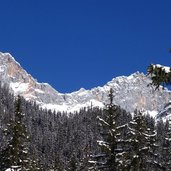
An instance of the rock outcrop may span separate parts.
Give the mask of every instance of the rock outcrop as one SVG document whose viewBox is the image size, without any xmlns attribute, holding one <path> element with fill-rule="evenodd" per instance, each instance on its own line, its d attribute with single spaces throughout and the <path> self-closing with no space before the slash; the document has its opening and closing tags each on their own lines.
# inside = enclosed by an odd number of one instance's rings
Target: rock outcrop
<svg viewBox="0 0 171 171">
<path fill-rule="evenodd" d="M 121 106 L 121 107 L 130 112 L 132 112 L 136 109 L 142 109 L 148 111 L 160 111 L 164 106 L 167 103 L 171 100 L 171 92 L 166 89 L 163 90 L 162 88 L 156 91 L 151 87 L 147 85 L 151 82 L 150 78 L 149 78 L 142 73 L 137 72 L 129 76 L 122 76 L 114 78 L 102 87 L 97 87 L 90 90 L 86 90 L 82 88 L 76 92 L 63 94 L 58 92 L 47 83 L 40 83 L 25 71 L 15 59 L 8 53 L 0 53 L 0 78 L 2 83 L 7 85 L 14 94 L 23 96 L 27 100 L 34 101 L 38 103 L 41 107 L 58 111 L 65 111 L 70 112 L 77 111 L 81 108 L 91 106 L 95 106 L 104 107 L 104 104 L 107 103 L 108 98 L 107 96 L 111 87 L 114 91 L 114 103 Z"/>
</svg>

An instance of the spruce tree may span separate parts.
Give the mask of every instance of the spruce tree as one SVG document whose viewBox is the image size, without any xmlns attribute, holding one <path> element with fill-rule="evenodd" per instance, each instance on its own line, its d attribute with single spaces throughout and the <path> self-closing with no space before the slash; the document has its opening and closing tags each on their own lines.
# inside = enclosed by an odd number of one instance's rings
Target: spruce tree
<svg viewBox="0 0 171 171">
<path fill-rule="evenodd" d="M 24 118 L 25 116 L 23 112 L 22 114 L 21 103 L 21 98 L 19 95 L 15 101 L 14 118 L 10 120 L 10 123 L 9 123 L 7 128 L 4 131 L 4 133 L 7 138 L 7 143 L 6 148 L 4 148 L 1 152 L 1 170 L 4 170 L 8 168 L 17 167 L 23 171 L 27 170 L 31 170 L 31 164 L 32 160 L 29 158 L 28 153 L 28 142 L 29 138 L 26 127 L 24 123 Z"/>
<path fill-rule="evenodd" d="M 75 154 L 72 154 L 71 158 L 69 162 L 69 165 L 67 170 L 70 171 L 77 171 L 78 169 L 77 170 L 78 166 L 78 162 L 76 157 Z"/>
<path fill-rule="evenodd" d="M 101 153 L 92 156 L 92 160 L 88 161 L 92 164 L 94 164 L 94 167 L 91 167 L 90 170 L 102 170 L 113 171 L 117 170 L 119 165 L 119 161 L 117 159 L 117 153 L 119 153 L 121 149 L 118 149 L 118 145 L 121 141 L 120 136 L 120 129 L 121 127 L 117 125 L 117 119 L 121 111 L 120 107 L 117 106 L 113 104 L 113 97 L 114 99 L 113 91 L 111 88 L 108 97 L 109 95 L 109 104 L 106 105 L 105 114 L 104 118 L 100 117 L 98 117 L 99 127 L 100 125 L 100 131 L 102 139 L 97 141 L 100 148 Z"/>
<path fill-rule="evenodd" d="M 127 154 L 127 169 L 133 171 L 139 171 L 152 170 L 156 170 L 157 166 L 158 168 L 160 164 L 156 163 L 157 154 L 155 153 L 156 147 L 157 149 L 156 139 L 156 135 L 157 135 L 155 131 L 150 130 L 150 128 L 147 128 L 145 121 L 145 117 L 141 112 L 137 111 L 134 114 L 133 120 L 131 121 L 130 122 L 128 126 L 128 138 L 126 142 L 127 142 L 129 149 L 128 147 Z"/>
<path fill-rule="evenodd" d="M 165 128 L 166 126 L 164 141 L 163 139 L 162 150 L 161 154 L 162 160 L 162 165 L 164 169 L 165 167 L 165 170 L 171 170 L 171 117 L 166 123 L 166 124 Z"/>
<path fill-rule="evenodd" d="M 152 82 L 153 83 L 148 84 L 154 86 L 156 90 L 157 89 L 158 89 L 160 85 L 165 86 L 171 85 L 171 68 L 169 67 L 167 67 L 162 65 L 156 64 L 158 65 L 151 64 L 149 67 L 148 65 L 147 74 L 151 76 Z"/>
</svg>

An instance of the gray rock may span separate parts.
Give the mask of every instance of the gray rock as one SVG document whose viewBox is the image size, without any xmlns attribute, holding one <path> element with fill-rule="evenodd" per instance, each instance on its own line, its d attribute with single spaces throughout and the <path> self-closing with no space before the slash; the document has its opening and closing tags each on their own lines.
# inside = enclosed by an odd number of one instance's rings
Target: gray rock
<svg viewBox="0 0 171 171">
<path fill-rule="evenodd" d="M 37 102 L 41 107 L 58 111 L 66 111 L 71 112 L 79 110 L 80 108 L 94 106 L 104 107 L 104 103 L 108 103 L 108 94 L 111 87 L 114 91 L 114 103 L 120 106 L 126 110 L 132 112 L 136 109 L 140 110 L 153 111 L 159 111 L 170 101 L 171 97 L 171 92 L 166 89 L 163 90 L 162 88 L 156 91 L 151 87 L 147 85 L 151 82 L 150 78 L 149 78 L 142 73 L 137 72 L 129 76 L 121 76 L 113 79 L 102 87 L 97 87 L 90 90 L 86 90 L 82 88 L 76 92 L 64 94 L 60 93 L 53 88 L 47 83 L 40 83 L 25 71 L 15 59 L 8 53 L 0 53 L 0 78 L 2 83 L 8 85 L 10 89 L 15 95 L 19 95 L 23 96 L 26 100 L 33 101 Z"/>
</svg>

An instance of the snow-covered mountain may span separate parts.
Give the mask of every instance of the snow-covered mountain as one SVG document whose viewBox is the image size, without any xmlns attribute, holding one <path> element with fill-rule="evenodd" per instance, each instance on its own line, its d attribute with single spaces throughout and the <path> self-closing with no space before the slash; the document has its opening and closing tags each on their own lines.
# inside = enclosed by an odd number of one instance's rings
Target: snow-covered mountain
<svg viewBox="0 0 171 171">
<path fill-rule="evenodd" d="M 79 110 L 81 108 L 91 106 L 95 107 L 96 106 L 103 107 L 105 102 L 106 104 L 108 99 L 107 97 L 110 87 L 114 90 L 115 99 L 114 97 L 114 103 L 120 106 L 128 111 L 132 112 L 136 109 L 143 109 L 150 112 L 159 111 L 171 100 L 171 92 L 166 89 L 164 91 L 162 88 L 156 92 L 152 87 L 146 86 L 152 81 L 142 73 L 137 72 L 129 76 L 121 76 L 113 79 L 106 84 L 102 87 L 97 87 L 90 90 L 86 90 L 82 88 L 76 92 L 63 94 L 57 91 L 47 83 L 40 83 L 24 70 L 20 65 L 9 53 L 0 53 L 0 78 L 2 83 L 8 85 L 10 89 L 15 95 L 19 95 L 23 96 L 27 100 L 36 101 L 41 107 L 58 111 L 64 111 L 71 112 Z"/>
</svg>

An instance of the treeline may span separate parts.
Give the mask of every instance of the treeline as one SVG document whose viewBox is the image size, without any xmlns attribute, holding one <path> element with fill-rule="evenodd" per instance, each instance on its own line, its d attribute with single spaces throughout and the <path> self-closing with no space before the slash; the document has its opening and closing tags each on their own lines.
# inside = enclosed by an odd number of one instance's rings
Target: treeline
<svg viewBox="0 0 171 171">
<path fill-rule="evenodd" d="M 109 94 L 109 102 L 104 110 L 97 108 L 88 108 L 82 109 L 74 114 L 70 113 L 56 113 L 49 110 L 40 109 L 35 103 L 28 102 L 21 98 L 17 99 L 11 94 L 6 86 L 1 86 L 0 91 L 0 170 L 4 171 L 6 169 L 10 167 L 12 162 L 15 161 L 15 165 L 21 166 L 24 170 L 39 170 L 46 171 L 50 170 L 59 171 L 73 171 L 104 170 L 108 171 L 119 170 L 135 171 L 148 170 L 152 171 L 165 170 L 171 170 L 171 133 L 169 121 L 164 122 L 160 119 L 156 124 L 155 120 L 148 115 L 144 116 L 141 112 L 137 111 L 134 113 L 134 117 L 129 113 L 119 107 L 113 104 L 113 97 L 112 90 Z M 23 165 L 21 161 L 22 156 L 18 156 L 18 158 L 10 157 L 15 155 L 19 150 L 21 155 L 26 155 L 23 158 Z M 12 147 L 23 148 L 12 153 L 13 150 L 8 150 Z M 22 147 L 16 145 L 19 141 Z M 23 139 L 21 140 L 19 135 L 23 135 Z M 18 160 L 20 163 L 16 164 Z"/>
</svg>

